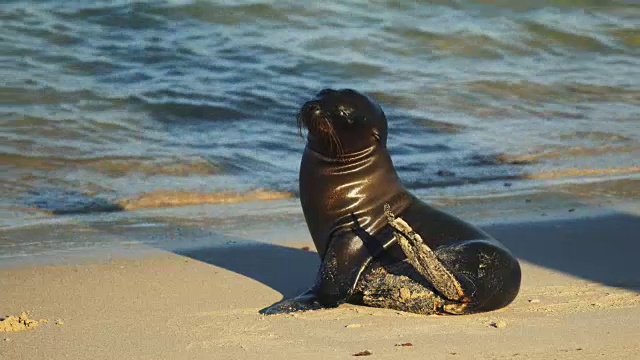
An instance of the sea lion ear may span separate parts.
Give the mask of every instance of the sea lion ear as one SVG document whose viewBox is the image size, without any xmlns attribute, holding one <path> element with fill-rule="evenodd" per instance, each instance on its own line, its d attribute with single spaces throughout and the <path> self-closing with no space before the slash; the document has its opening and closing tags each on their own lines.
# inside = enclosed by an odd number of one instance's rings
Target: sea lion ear
<svg viewBox="0 0 640 360">
<path fill-rule="evenodd" d="M 381 140 L 379 132 L 377 128 L 374 128 L 373 131 L 373 135 L 374 139 L 378 142 Z"/>
</svg>

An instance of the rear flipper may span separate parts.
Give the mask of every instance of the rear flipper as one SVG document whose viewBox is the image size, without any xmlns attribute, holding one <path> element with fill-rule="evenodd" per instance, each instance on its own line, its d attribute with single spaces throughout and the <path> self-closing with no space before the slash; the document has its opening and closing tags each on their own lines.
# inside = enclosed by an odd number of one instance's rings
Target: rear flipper
<svg viewBox="0 0 640 360">
<path fill-rule="evenodd" d="M 385 207 L 389 225 L 394 229 L 398 243 L 407 257 L 407 261 L 432 287 L 431 291 L 434 295 L 422 296 L 426 308 L 433 308 L 432 313 L 464 314 L 494 310 L 508 305 L 518 293 L 521 275 L 518 262 L 510 253 L 496 242 L 485 240 L 468 241 L 453 245 L 440 247 L 434 251 L 426 245 L 420 236 L 401 218 L 397 218 Z M 394 273 L 383 276 L 385 280 L 378 291 L 384 292 L 396 285 L 392 284 L 399 281 L 404 286 L 408 286 L 405 280 L 400 281 Z M 369 293 L 376 293 L 371 288 Z M 414 304 L 412 308 L 419 308 Z"/>
<path fill-rule="evenodd" d="M 384 308 L 427 315 L 446 313 L 445 308 L 458 307 L 460 303 L 447 299 L 441 295 L 415 271 L 412 265 L 405 260 L 391 264 L 384 264 L 374 259 L 374 263 L 365 270 L 349 302 L 373 307 Z"/>
</svg>

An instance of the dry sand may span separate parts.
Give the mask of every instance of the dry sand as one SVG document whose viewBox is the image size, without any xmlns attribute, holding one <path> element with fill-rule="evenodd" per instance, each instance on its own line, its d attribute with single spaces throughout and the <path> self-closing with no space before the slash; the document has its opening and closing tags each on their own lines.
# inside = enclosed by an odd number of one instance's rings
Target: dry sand
<svg viewBox="0 0 640 360">
<path fill-rule="evenodd" d="M 621 214 L 601 217 L 488 226 L 484 228 L 508 245 L 523 262 L 523 282 L 520 294 L 511 306 L 495 312 L 466 316 L 421 316 L 388 310 L 345 305 L 336 308 L 295 314 L 264 317 L 257 313 L 260 309 L 304 289 L 312 282 L 318 262 L 316 253 L 299 248 L 271 245 L 190 251 L 179 254 L 159 251 L 145 258 L 96 261 L 75 265 L 43 265 L 0 268 L 0 318 L 28 310 L 31 317 L 52 320 L 26 332 L 0 332 L 0 359 L 351 359 L 357 354 L 368 359 L 640 359 L 640 217 Z"/>
</svg>

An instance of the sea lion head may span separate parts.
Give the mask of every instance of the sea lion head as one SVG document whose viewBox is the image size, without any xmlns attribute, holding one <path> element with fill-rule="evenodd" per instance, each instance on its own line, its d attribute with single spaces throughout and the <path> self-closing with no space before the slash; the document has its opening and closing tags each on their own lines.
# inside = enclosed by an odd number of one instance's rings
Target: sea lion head
<svg viewBox="0 0 640 360">
<path fill-rule="evenodd" d="M 300 129 L 307 128 L 307 146 L 320 154 L 331 157 L 345 157 L 356 154 L 373 147 L 386 147 L 387 131 L 387 121 L 384 113 L 378 104 L 359 92 L 349 89 L 334 90 L 330 89 L 324 89 L 317 94 L 315 98 L 303 104 L 298 115 L 298 125 Z"/>
</svg>

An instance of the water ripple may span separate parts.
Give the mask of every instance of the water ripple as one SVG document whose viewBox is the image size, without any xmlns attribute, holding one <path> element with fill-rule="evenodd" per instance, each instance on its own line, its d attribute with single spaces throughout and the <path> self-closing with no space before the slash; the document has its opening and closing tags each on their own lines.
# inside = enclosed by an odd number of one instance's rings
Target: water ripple
<svg viewBox="0 0 640 360">
<path fill-rule="evenodd" d="M 428 4 L 386 1 L 310 4 L 215 1 L 146 1 L 78 2 L 46 0 L 27 5 L 15 0 L 0 4 L 0 127 L 1 206 L 22 204 L 27 192 L 36 192 L 42 204 L 66 197 L 83 205 L 76 194 L 94 193 L 98 199 L 124 199 L 155 191 L 202 193 L 249 192 L 262 188 L 294 194 L 303 141 L 299 138 L 294 118 L 299 106 L 323 87 L 349 87 L 366 93 L 381 103 L 390 121 L 389 148 L 402 179 L 412 188 L 435 187 L 453 188 L 518 180 L 529 181 L 587 176 L 623 175 L 638 167 L 640 133 L 637 124 L 640 107 L 640 29 L 640 5 L 632 1 L 564 0 L 521 1 L 493 0 L 439 0 Z"/>
</svg>

